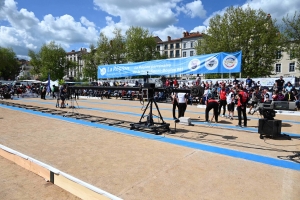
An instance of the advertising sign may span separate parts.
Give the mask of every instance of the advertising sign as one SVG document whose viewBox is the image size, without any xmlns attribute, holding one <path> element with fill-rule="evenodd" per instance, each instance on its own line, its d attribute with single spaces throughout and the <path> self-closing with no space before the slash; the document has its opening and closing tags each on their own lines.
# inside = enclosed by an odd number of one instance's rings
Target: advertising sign
<svg viewBox="0 0 300 200">
<path fill-rule="evenodd" d="M 191 74 L 198 74 L 205 73 L 203 74 L 216 73 L 237 73 L 241 72 L 241 63 L 242 51 L 232 53 L 223 53 L 225 52 L 211 54 L 201 55 L 189 57 L 150 61 L 124 64 L 104 65 L 98 66 L 98 79 L 109 78 L 113 78 L 133 76 L 150 75 L 168 75 Z"/>
</svg>

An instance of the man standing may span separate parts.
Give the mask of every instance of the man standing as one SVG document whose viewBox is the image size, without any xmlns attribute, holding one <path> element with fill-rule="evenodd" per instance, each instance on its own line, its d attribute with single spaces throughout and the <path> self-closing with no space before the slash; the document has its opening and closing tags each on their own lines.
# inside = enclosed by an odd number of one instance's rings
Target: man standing
<svg viewBox="0 0 300 200">
<path fill-rule="evenodd" d="M 280 79 L 278 79 L 275 81 L 278 91 L 282 91 L 284 84 L 285 81 L 283 80 L 283 76 L 280 76 Z"/>
<path fill-rule="evenodd" d="M 247 122 L 246 107 L 248 98 L 248 94 L 239 86 L 237 86 L 237 91 L 238 95 L 236 96 L 238 101 L 237 104 L 238 118 L 238 122 L 239 120 L 237 127 L 242 127 L 242 117 L 241 115 L 243 114 L 244 125 L 243 127 L 247 127 Z"/>
<path fill-rule="evenodd" d="M 229 92 L 229 93 L 226 98 L 228 99 L 226 99 L 227 101 L 227 107 L 229 114 L 228 113 L 228 118 L 231 120 L 233 120 L 234 112 L 234 107 L 235 105 L 234 100 L 235 94 L 233 90 L 231 88 Z"/>
<path fill-rule="evenodd" d="M 177 93 L 173 93 L 172 98 L 172 105 L 173 105 L 172 109 L 173 119 L 177 119 L 175 114 L 176 112 L 176 106 L 178 110 L 178 108 Z"/>
<path fill-rule="evenodd" d="M 178 87 L 179 85 L 177 79 L 175 78 L 173 82 L 173 87 Z"/>
<path fill-rule="evenodd" d="M 178 93 L 177 96 L 178 105 L 179 115 L 178 117 L 181 118 L 179 117 L 184 117 L 184 114 L 186 110 L 187 106 L 187 100 L 186 93 Z"/>
<path fill-rule="evenodd" d="M 223 107 L 223 112 L 222 117 L 226 116 L 225 115 L 226 109 L 227 100 L 226 102 L 226 93 L 225 86 L 223 85 L 219 93 L 220 101 L 218 113 L 220 116 L 221 112 L 221 108 Z"/>
<path fill-rule="evenodd" d="M 249 88 L 253 87 L 252 86 L 253 80 L 248 76 L 247 75 L 246 84 L 248 87 Z"/>
<path fill-rule="evenodd" d="M 214 97 L 211 98 L 206 101 L 205 119 L 207 123 L 208 121 L 209 123 L 209 113 L 212 108 L 214 112 L 215 121 L 218 122 L 218 110 L 219 104 L 217 100 L 216 101 Z"/>
<path fill-rule="evenodd" d="M 236 76 L 233 81 L 233 85 L 235 86 L 239 84 L 239 80 L 236 79 Z"/>
</svg>

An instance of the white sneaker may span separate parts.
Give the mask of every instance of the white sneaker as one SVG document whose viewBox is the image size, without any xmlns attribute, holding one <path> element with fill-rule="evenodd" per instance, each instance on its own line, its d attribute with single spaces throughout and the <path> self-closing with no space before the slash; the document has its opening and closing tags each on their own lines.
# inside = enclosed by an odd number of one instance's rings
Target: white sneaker
<svg viewBox="0 0 300 200">
<path fill-rule="evenodd" d="M 225 115 L 221 115 L 221 117 L 225 117 Z"/>
</svg>

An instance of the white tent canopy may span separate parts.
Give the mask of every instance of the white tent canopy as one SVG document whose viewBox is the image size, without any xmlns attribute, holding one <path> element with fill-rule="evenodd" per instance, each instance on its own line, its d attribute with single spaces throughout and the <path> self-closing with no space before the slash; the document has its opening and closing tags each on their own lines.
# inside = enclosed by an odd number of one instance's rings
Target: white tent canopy
<svg viewBox="0 0 300 200">
<path fill-rule="evenodd" d="M 59 84 L 57 80 L 55 81 L 50 80 L 50 87 L 54 86 L 52 85 L 59 86 Z M 41 82 L 44 84 L 48 84 L 48 81 L 44 81 L 46 82 Z"/>
</svg>

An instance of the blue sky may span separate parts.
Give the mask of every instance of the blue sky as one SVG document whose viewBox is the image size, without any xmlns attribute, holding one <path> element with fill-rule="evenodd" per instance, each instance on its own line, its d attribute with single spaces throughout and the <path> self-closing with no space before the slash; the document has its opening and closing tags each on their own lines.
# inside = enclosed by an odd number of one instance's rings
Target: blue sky
<svg viewBox="0 0 300 200">
<path fill-rule="evenodd" d="M 189 0 L 82 0 L 0 0 L 0 46 L 13 49 L 19 57 L 26 57 L 28 53 L 28 49 L 38 51 L 43 44 L 53 41 L 62 46 L 66 51 L 77 50 L 83 47 L 88 48 L 90 44 L 96 44 L 99 37 L 100 31 L 109 37 L 115 28 L 120 28 L 123 33 L 131 26 L 140 26 L 149 29 L 153 35 L 157 35 L 163 40 L 167 40 L 167 36 L 174 38 L 181 38 L 184 31 L 195 32 L 205 32 L 209 24 L 209 19 L 215 15 L 224 13 L 225 9 L 230 6 L 249 6 L 255 9 L 261 9 L 270 14 L 279 21 L 287 14 L 293 14 L 296 10 L 300 10 L 300 0 Z"/>
</svg>

